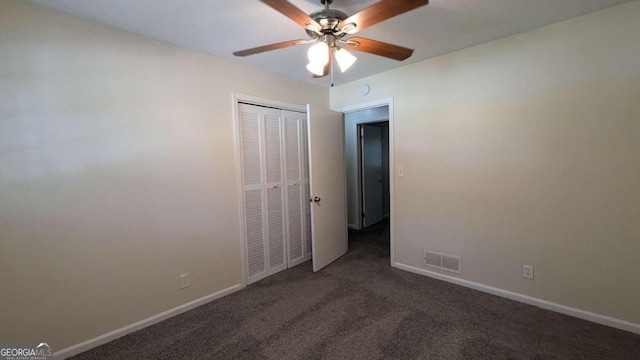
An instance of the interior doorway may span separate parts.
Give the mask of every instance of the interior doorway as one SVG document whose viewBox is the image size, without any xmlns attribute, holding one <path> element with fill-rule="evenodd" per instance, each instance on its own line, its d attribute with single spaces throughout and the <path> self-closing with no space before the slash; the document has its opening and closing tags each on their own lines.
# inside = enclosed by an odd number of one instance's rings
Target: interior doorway
<svg viewBox="0 0 640 360">
<path fill-rule="evenodd" d="M 369 246 L 374 243 L 390 255 L 393 265 L 393 249 L 391 243 L 392 212 L 391 189 L 391 133 L 389 110 L 389 104 L 382 104 L 377 106 L 351 111 L 345 111 L 344 115 L 345 133 L 345 157 L 347 176 L 347 206 L 350 250 L 354 246 Z"/>
<path fill-rule="evenodd" d="M 364 123 L 359 125 L 360 141 L 360 188 L 361 194 L 360 196 L 362 203 L 360 207 L 361 212 L 362 224 L 361 228 L 366 228 L 381 222 L 385 219 L 389 218 L 390 204 L 389 183 L 389 121 L 372 123 Z"/>
</svg>

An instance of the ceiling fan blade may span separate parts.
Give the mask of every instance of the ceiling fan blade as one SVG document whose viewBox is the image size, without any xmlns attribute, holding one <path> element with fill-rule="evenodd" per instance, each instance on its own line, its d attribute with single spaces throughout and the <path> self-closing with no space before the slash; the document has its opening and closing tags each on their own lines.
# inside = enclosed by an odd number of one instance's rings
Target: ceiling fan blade
<svg viewBox="0 0 640 360">
<path fill-rule="evenodd" d="M 286 0 L 259 0 L 284 15 L 289 18 L 295 22 L 303 28 L 307 29 L 307 25 L 310 24 L 318 30 L 322 29 L 322 26 L 321 26 L 307 14 L 301 10 L 297 7 Z"/>
<path fill-rule="evenodd" d="M 356 23 L 356 29 L 350 33 L 357 32 L 388 19 L 428 4 L 429 0 L 382 0 L 374 4 L 353 15 L 340 23 L 345 24 Z"/>
<path fill-rule="evenodd" d="M 393 59 L 402 61 L 408 58 L 413 54 L 414 50 L 407 48 L 383 42 L 359 37 L 350 37 L 343 46 L 345 49 L 368 53 Z"/>
<path fill-rule="evenodd" d="M 286 48 L 302 44 L 308 43 L 308 40 L 292 40 L 288 41 L 266 45 L 234 52 L 232 53 L 236 56 L 242 57 L 256 54 L 269 51 Z"/>
</svg>

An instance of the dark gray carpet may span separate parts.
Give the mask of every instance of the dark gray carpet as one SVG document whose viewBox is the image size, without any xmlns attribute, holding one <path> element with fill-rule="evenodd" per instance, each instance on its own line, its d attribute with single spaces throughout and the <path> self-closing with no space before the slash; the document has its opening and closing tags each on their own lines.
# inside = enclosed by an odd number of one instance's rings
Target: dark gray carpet
<svg viewBox="0 0 640 360">
<path fill-rule="evenodd" d="M 313 273 L 310 262 L 287 270 L 252 285 L 241 291 L 79 355 L 77 359 L 433 359 L 640 359 L 640 336 L 577 319 L 395 269 L 389 266 L 388 230 L 385 223 L 368 230 L 350 233 L 350 250 L 348 254 L 318 273 Z"/>
</svg>

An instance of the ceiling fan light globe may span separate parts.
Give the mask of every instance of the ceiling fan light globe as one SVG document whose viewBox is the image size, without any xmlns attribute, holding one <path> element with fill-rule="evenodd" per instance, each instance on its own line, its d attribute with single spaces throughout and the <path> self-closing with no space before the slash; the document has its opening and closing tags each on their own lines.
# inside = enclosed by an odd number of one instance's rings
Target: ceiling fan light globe
<svg viewBox="0 0 640 360">
<path fill-rule="evenodd" d="M 312 62 L 310 62 L 306 67 L 308 71 L 309 71 L 313 74 L 314 74 L 318 76 L 322 76 L 324 73 L 324 68 L 325 64 L 321 64 Z"/>
<path fill-rule="evenodd" d="M 339 67 L 340 67 L 341 72 L 345 72 L 347 70 L 356 62 L 357 58 L 346 50 L 347 49 L 341 48 L 335 51 L 335 57 Z"/>
<path fill-rule="evenodd" d="M 328 63 L 329 59 L 329 49 L 328 45 L 324 42 L 320 41 L 309 48 L 308 53 L 308 58 L 310 63 L 324 66 L 324 65 Z"/>
</svg>

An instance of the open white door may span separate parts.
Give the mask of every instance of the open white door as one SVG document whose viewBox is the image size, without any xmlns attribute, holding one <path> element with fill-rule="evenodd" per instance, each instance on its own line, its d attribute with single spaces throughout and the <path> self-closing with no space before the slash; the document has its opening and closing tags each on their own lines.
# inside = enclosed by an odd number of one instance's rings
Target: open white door
<svg viewBox="0 0 640 360">
<path fill-rule="evenodd" d="M 347 249 L 346 185 L 346 180 L 344 158 L 344 140 L 342 114 L 325 109 L 309 106 L 307 111 L 309 124 L 309 129 L 310 193 L 312 201 L 311 210 L 313 270 L 318 271 L 346 253 Z"/>
</svg>

